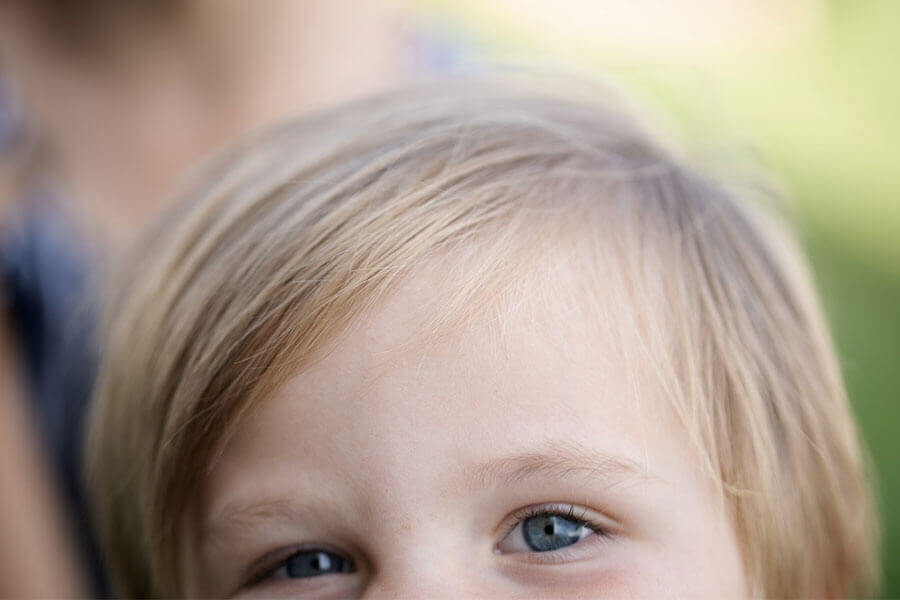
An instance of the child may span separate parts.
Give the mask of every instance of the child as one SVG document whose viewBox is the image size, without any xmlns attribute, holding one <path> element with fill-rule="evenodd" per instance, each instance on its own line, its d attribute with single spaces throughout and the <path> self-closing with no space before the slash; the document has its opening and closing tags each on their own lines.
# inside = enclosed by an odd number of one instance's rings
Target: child
<svg viewBox="0 0 900 600">
<path fill-rule="evenodd" d="M 801 259 L 776 223 L 680 163 L 614 107 L 562 100 L 501 85 L 443 84 L 372 99 L 284 126 L 250 142 L 222 162 L 197 191 L 159 226 L 131 264 L 113 308 L 90 442 L 88 467 L 99 531 L 121 593 L 127 596 L 356 597 L 836 597 L 872 593 L 876 575 L 875 518 L 860 447 L 825 326 Z"/>
</svg>

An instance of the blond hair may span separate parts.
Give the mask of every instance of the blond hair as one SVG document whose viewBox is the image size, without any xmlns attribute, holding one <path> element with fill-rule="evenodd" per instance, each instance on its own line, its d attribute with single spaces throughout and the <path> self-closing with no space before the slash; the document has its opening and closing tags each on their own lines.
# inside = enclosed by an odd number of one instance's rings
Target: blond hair
<svg viewBox="0 0 900 600">
<path fill-rule="evenodd" d="M 467 291 L 448 303 L 447 312 L 470 311 L 478 290 L 528 263 L 515 257 L 529 244 L 522 237 L 546 230 L 557 216 L 579 223 L 582 236 L 602 238 L 621 255 L 624 276 L 647 345 L 663 343 L 668 357 L 658 368 L 674 406 L 728 503 L 754 597 L 837 596 L 872 593 L 877 578 L 876 519 L 858 438 L 826 328 L 803 262 L 779 224 L 682 164 L 614 105 L 565 100 L 504 85 L 446 83 L 387 95 L 293 122 L 252 140 L 219 161 L 193 193 L 157 227 L 128 266 L 113 302 L 88 448 L 88 474 L 100 536 L 120 591 L 129 597 L 183 594 L 179 563 L 208 468 L 245 410 L 277 387 L 415 265 L 449 247 L 478 247 L 483 268 L 470 271 Z M 646 310 L 651 293 L 666 300 Z"/>
</svg>

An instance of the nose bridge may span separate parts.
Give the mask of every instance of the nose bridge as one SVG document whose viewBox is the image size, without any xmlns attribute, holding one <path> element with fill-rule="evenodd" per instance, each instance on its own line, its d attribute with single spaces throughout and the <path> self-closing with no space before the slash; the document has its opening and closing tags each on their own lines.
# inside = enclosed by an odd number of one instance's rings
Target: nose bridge
<svg viewBox="0 0 900 600">
<path fill-rule="evenodd" d="M 368 599 L 389 598 L 454 598 L 478 596 L 480 586 L 474 572 L 479 564 L 464 524 L 459 523 L 459 515 L 452 515 L 441 510 L 417 504 L 403 507 L 397 504 L 389 514 L 383 514 L 378 525 L 371 530 L 375 535 L 373 554 L 373 570 L 362 598 Z"/>
<path fill-rule="evenodd" d="M 416 579 L 412 577 L 401 577 L 399 578 L 383 578 L 373 581 L 362 597 L 367 600 L 388 599 L 417 599 L 421 598 L 438 599 L 452 599 L 469 597 L 473 596 L 452 585 L 450 581 L 444 582 Z"/>
<path fill-rule="evenodd" d="M 431 562 L 427 559 L 401 562 L 393 562 L 374 573 L 362 597 L 368 599 L 407 598 L 451 599 L 480 597 L 484 595 L 484 590 L 480 590 L 462 564 L 452 561 Z"/>
<path fill-rule="evenodd" d="M 364 598 L 420 598 L 459 597 L 454 591 L 461 578 L 458 565 L 458 558 L 453 548 L 452 532 L 446 531 L 446 527 L 430 520 L 426 514 L 419 512 L 415 514 L 400 514 L 386 517 L 377 529 L 377 548 L 372 548 L 377 557 Z"/>
<path fill-rule="evenodd" d="M 470 521 L 472 509 L 451 492 L 456 475 L 451 458 L 459 451 L 446 440 L 422 434 L 425 429 L 404 421 L 390 420 L 376 425 L 391 429 L 405 426 L 404 435 L 372 435 L 371 453 L 380 457 L 357 482 L 364 519 L 360 524 L 366 532 L 365 543 L 372 568 L 362 598 L 456 598 L 477 596 L 480 585 L 471 572 L 478 564 L 473 546 L 477 544 Z M 383 439 L 402 440 L 402 446 L 384 446 Z"/>
</svg>

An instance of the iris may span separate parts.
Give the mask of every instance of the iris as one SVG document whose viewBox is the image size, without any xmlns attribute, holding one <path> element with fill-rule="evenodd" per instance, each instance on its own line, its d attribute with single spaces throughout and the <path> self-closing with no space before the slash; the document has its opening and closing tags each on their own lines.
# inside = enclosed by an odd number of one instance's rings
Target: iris
<svg viewBox="0 0 900 600">
<path fill-rule="evenodd" d="M 351 562 L 336 554 L 322 550 L 299 551 L 287 559 L 285 566 L 288 577 L 295 578 L 304 578 L 335 573 L 345 573 L 353 571 Z"/>
<path fill-rule="evenodd" d="M 522 524 L 522 534 L 526 543 L 531 550 L 538 552 L 546 552 L 573 545 L 591 532 L 584 524 L 560 515 L 547 515 L 536 515 L 525 520 Z"/>
</svg>

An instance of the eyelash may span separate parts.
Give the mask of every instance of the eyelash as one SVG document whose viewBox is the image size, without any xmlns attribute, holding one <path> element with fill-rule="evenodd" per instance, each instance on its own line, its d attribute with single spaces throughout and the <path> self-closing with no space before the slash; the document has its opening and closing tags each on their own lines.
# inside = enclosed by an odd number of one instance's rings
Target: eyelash
<svg viewBox="0 0 900 600">
<path fill-rule="evenodd" d="M 508 517 L 505 526 L 500 529 L 503 533 L 500 539 L 504 539 L 523 521 L 533 517 L 542 516 L 559 516 L 572 521 L 588 528 L 596 535 L 602 538 L 613 537 L 613 532 L 609 527 L 587 517 L 588 509 L 569 504 L 546 504 L 544 505 L 532 505 L 517 510 Z M 544 552 L 543 554 L 552 554 L 552 552 Z"/>
</svg>

